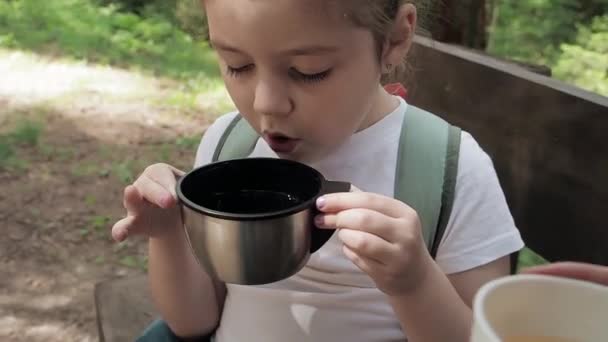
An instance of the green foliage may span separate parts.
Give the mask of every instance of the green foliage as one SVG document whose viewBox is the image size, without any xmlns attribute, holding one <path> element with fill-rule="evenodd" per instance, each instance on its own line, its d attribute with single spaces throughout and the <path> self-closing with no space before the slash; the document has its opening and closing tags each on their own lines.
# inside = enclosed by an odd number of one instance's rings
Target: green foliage
<svg viewBox="0 0 608 342">
<path fill-rule="evenodd" d="M 108 226 L 111 222 L 111 218 L 107 216 L 103 215 L 97 215 L 89 218 L 89 225 L 92 230 L 97 231 L 103 231 L 107 230 Z"/>
<path fill-rule="evenodd" d="M 25 119 L 23 119 L 17 123 L 17 125 L 13 132 L 9 135 L 16 144 L 31 146 L 37 146 L 39 141 L 40 136 L 43 130 L 44 125 L 42 123 Z"/>
<path fill-rule="evenodd" d="M 555 66 L 554 71 L 556 77 L 562 80 L 579 86 L 585 89 L 596 92 L 608 97 L 608 14 L 600 17 L 596 17 L 589 27 L 578 25 L 578 33 L 575 43 L 571 44 L 565 44 L 561 45 L 562 53 Z"/>
<path fill-rule="evenodd" d="M 11 158 L 13 158 L 15 153 L 13 148 L 7 136 L 1 136 L 0 134 L 0 168 L 1 170 L 2 166 L 7 164 Z"/>
<path fill-rule="evenodd" d="M 549 262 L 537 253 L 529 248 L 525 247 L 520 253 L 518 260 L 517 270 L 519 271 L 526 268 L 545 264 Z"/>
<path fill-rule="evenodd" d="M 146 6 L 150 4 L 151 2 L 155 4 L 161 4 L 164 2 L 160 0 L 158 1 L 136 0 L 99 0 L 99 3 L 105 5 L 114 4 L 120 7 L 121 10 L 128 11 L 135 13 L 139 13 L 145 10 Z M 169 3 L 174 4 L 176 0 L 166 0 L 165 3 Z"/>
<path fill-rule="evenodd" d="M 22 170 L 27 169 L 29 165 L 27 161 L 19 158 L 17 152 L 17 148 L 21 146 L 26 147 L 37 147 L 39 142 L 40 137 L 45 126 L 40 122 L 29 119 L 20 119 L 11 130 L 6 133 L 0 135 L 0 170 L 6 169 L 11 170 Z"/>
<path fill-rule="evenodd" d="M 99 171 L 98 169 L 98 165 L 84 162 L 78 162 L 72 167 L 71 172 L 72 176 L 76 177 L 77 178 L 84 177 L 88 177 L 95 174 Z"/>
<path fill-rule="evenodd" d="M 490 30 L 489 52 L 501 56 L 534 64 L 539 64 L 551 67 L 555 77 L 564 81 L 603 95 L 608 95 L 608 20 L 605 15 L 608 11 L 608 0 L 535 0 L 515 1 L 501 0 L 495 9 L 495 19 Z"/>
<path fill-rule="evenodd" d="M 145 17 L 149 15 L 161 15 L 171 21 L 189 34 L 197 39 L 205 39 L 207 36 L 207 28 L 206 17 L 203 11 L 200 0 L 102 0 L 99 3 L 106 5 L 112 4 L 119 6 L 120 10 L 139 14 Z"/>
<path fill-rule="evenodd" d="M 179 0 L 176 5 L 175 12 L 175 17 L 181 28 L 197 39 L 201 39 L 208 40 L 208 28 L 206 16 L 200 3 L 200 0 Z"/>
<path fill-rule="evenodd" d="M 571 24 L 579 19 L 578 0 L 532 0 L 520 1 L 502 0 L 495 10 L 495 20 L 490 30 L 490 38 L 487 50 L 495 54 L 523 61 L 539 64 L 552 64 L 559 54 L 559 44 L 573 39 L 576 33 Z"/>
<path fill-rule="evenodd" d="M 119 261 L 120 264 L 126 267 L 132 268 L 135 269 L 139 269 L 143 271 L 147 271 L 147 267 L 148 257 L 146 256 L 136 256 L 129 255 L 122 257 Z"/>
<path fill-rule="evenodd" d="M 140 69 L 152 71 L 156 74 L 177 78 L 187 78 L 198 75 L 218 76 L 218 71 L 212 50 L 205 43 L 196 41 L 188 34 L 174 25 L 166 16 L 150 9 L 146 10 L 145 16 L 140 16 L 134 13 L 120 11 L 117 5 L 99 5 L 90 0 L 57 0 L 49 1 L 27 0 L 0 1 L 0 46 L 12 48 L 30 49 L 38 52 L 59 53 L 78 59 L 84 59 L 92 62 L 122 66 L 134 66 Z"/>
<path fill-rule="evenodd" d="M 160 105 L 173 107 L 183 115 L 193 114 L 199 116 L 201 108 L 204 112 L 223 113 L 234 110 L 234 106 L 225 90 L 223 81 L 219 78 L 212 79 L 208 78 L 197 77 L 188 80 L 171 89 L 167 97 L 156 99 L 154 102 Z"/>
<path fill-rule="evenodd" d="M 193 136 L 181 137 L 177 139 L 176 144 L 178 147 L 187 149 L 191 150 L 195 150 L 198 146 L 200 142 L 201 138 L 199 135 L 197 135 Z"/>
<path fill-rule="evenodd" d="M 133 169 L 135 168 L 132 161 L 127 160 L 113 165 L 113 173 L 124 185 L 132 183 L 135 179 L 135 173 Z"/>
<path fill-rule="evenodd" d="M 97 200 L 95 196 L 91 194 L 88 194 L 85 198 L 85 202 L 88 206 L 93 207 L 97 202 Z"/>
</svg>

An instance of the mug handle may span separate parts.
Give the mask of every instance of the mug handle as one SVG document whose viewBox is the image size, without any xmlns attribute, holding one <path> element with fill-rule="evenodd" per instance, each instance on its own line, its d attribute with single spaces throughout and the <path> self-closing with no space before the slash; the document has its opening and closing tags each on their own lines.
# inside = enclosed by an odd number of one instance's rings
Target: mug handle
<svg viewBox="0 0 608 342">
<path fill-rule="evenodd" d="M 312 222 L 311 239 L 311 243 L 310 252 L 311 254 L 319 250 L 331 237 L 336 230 L 322 229 L 317 228 Z M 349 192 L 351 188 L 351 184 L 347 182 L 331 181 L 325 181 L 322 186 L 319 196 L 317 198 L 327 194 L 343 192 Z M 312 219 L 321 212 L 316 208 L 316 204 L 314 206 L 313 215 Z M 316 197 L 314 202 L 316 203 Z"/>
</svg>

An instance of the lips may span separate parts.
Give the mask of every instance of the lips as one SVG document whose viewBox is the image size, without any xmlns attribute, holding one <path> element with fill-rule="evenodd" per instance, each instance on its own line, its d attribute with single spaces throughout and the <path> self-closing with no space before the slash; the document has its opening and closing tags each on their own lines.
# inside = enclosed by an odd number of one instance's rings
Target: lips
<svg viewBox="0 0 608 342">
<path fill-rule="evenodd" d="M 264 137 L 269 146 L 277 153 L 290 153 L 294 151 L 300 141 L 299 139 L 292 138 L 282 134 L 278 133 L 265 133 Z"/>
</svg>

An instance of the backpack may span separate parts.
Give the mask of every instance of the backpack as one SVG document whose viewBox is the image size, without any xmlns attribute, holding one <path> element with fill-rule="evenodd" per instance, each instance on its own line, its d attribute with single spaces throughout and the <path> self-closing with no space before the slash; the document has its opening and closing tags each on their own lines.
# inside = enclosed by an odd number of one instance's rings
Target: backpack
<svg viewBox="0 0 608 342">
<path fill-rule="evenodd" d="M 424 241 L 432 257 L 436 256 L 438 247 L 448 222 L 452 208 L 458 165 L 461 131 L 459 127 L 451 125 L 441 118 L 424 110 L 408 104 L 408 108 L 404 119 L 399 142 L 394 192 L 394 197 L 415 209 L 420 219 Z M 221 136 L 213 156 L 213 162 L 248 157 L 257 144 L 259 136 L 246 120 L 239 114 L 232 121 Z"/>
</svg>

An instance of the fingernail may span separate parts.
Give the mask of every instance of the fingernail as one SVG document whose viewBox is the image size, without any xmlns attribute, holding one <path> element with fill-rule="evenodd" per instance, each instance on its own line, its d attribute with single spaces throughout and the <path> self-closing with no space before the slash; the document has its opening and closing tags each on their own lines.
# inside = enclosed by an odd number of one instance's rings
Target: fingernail
<svg viewBox="0 0 608 342">
<path fill-rule="evenodd" d="M 319 197 L 317 200 L 317 206 L 320 210 L 321 209 L 325 206 L 326 202 L 326 201 L 325 197 Z"/>
</svg>

